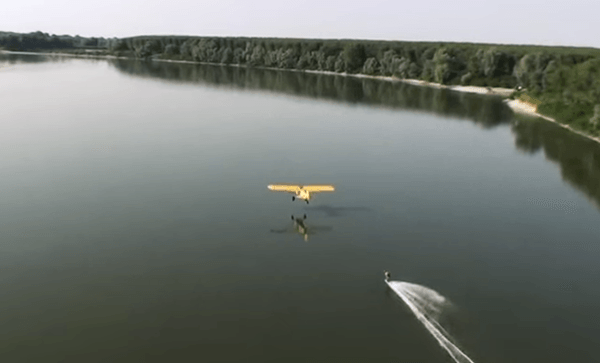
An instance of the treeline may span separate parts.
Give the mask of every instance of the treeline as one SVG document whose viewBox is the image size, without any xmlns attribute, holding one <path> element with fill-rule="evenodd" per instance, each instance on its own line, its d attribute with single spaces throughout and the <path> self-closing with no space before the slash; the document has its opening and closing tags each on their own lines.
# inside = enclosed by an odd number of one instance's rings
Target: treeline
<svg viewBox="0 0 600 363">
<path fill-rule="evenodd" d="M 94 49 L 108 49 L 113 39 L 64 35 L 52 35 L 38 31 L 39 32 L 25 33 L 0 32 L 0 48 L 12 51 L 30 51 L 53 50 L 64 50 L 81 48 Z"/>
<path fill-rule="evenodd" d="M 113 54 L 144 59 L 153 58 L 283 69 L 323 71 L 339 73 L 358 73 L 376 76 L 391 76 L 403 79 L 417 79 L 449 85 L 468 85 L 525 89 L 513 95 L 536 101 L 539 105 L 539 111 L 595 136 L 600 135 L 600 49 L 589 48 L 494 45 L 453 43 L 297 39 L 154 36 L 118 39 L 110 45 L 109 49 Z"/>
<path fill-rule="evenodd" d="M 0 47 L 15 50 L 58 48 L 67 46 L 78 47 L 94 44 L 112 55 L 142 59 L 167 59 L 261 68 L 271 68 L 308 71 L 320 71 L 393 77 L 404 79 L 416 79 L 450 85 L 465 85 L 514 88 L 521 90 L 512 95 L 538 104 L 539 111 L 594 136 L 600 136 L 600 49 L 590 48 L 500 45 L 457 43 L 300 39 L 214 37 L 146 36 L 117 39 L 91 38 L 83 41 L 81 37 L 53 36 L 38 32 L 29 34 L 0 33 Z"/>
</svg>

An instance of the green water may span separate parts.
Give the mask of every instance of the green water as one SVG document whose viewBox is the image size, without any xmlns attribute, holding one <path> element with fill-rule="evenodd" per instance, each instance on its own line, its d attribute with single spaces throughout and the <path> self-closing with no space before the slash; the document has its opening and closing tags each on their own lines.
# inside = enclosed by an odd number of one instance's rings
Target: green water
<svg viewBox="0 0 600 363">
<path fill-rule="evenodd" d="M 170 361 L 241 362 L 453 362 L 400 299 L 383 284 L 383 269 L 390 269 L 394 279 L 427 286 L 453 302 L 442 322 L 473 362 L 593 362 L 599 358 L 600 322 L 600 146 L 548 123 L 515 118 L 499 99 L 379 81 L 312 74 L 169 63 L 74 59 L 2 54 L 0 61 L 0 360 L 4 362 L 159 362 Z M 271 183 L 334 184 L 336 192 L 317 195 L 309 206 L 266 188 Z M 294 231 L 291 217 L 307 214 L 305 225 L 319 228 L 307 240 Z"/>
</svg>

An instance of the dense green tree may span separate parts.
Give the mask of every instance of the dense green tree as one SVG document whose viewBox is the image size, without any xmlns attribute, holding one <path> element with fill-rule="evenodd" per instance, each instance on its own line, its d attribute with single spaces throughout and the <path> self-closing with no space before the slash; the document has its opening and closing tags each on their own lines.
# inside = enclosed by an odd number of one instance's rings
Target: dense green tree
<svg viewBox="0 0 600 363">
<path fill-rule="evenodd" d="M 378 73 L 379 69 L 379 65 L 376 58 L 372 57 L 368 58 L 364 64 L 362 71 L 362 73 L 366 74 L 371 75 Z"/>
<path fill-rule="evenodd" d="M 337 58 L 335 62 L 334 69 L 335 72 L 341 73 L 346 71 L 346 64 L 343 56 L 340 54 Z"/>
<path fill-rule="evenodd" d="M 450 57 L 447 52 L 446 48 L 440 48 L 435 52 L 433 59 L 434 68 L 433 75 L 433 80 L 438 83 L 445 84 L 450 80 L 451 74 L 449 63 Z"/>
<path fill-rule="evenodd" d="M 244 62 L 244 52 L 242 48 L 236 47 L 233 52 L 233 63 L 238 64 L 243 64 Z"/>
<path fill-rule="evenodd" d="M 181 54 L 184 59 L 191 59 L 192 57 L 192 48 L 193 40 L 189 39 L 183 42 L 180 47 L 179 53 Z"/>
<path fill-rule="evenodd" d="M 345 71 L 351 73 L 355 73 L 362 69 L 364 63 L 366 59 L 365 49 L 364 45 L 359 43 L 352 42 L 347 44 L 344 48 L 343 55 L 343 60 L 345 64 Z"/>
<path fill-rule="evenodd" d="M 394 69 L 397 65 L 397 61 L 396 63 L 395 60 L 399 59 L 395 51 L 390 49 L 384 52 L 382 57 L 379 62 L 380 64 L 380 69 L 382 74 L 388 76 L 390 76 L 394 74 Z"/>
<path fill-rule="evenodd" d="M 252 66 L 260 66 L 264 65 L 264 59 L 263 59 L 266 53 L 265 49 L 260 45 L 257 45 L 253 48 L 248 64 Z"/>
<path fill-rule="evenodd" d="M 417 79 L 421 73 L 421 69 L 416 63 L 412 62 L 411 62 L 408 68 L 408 75 L 407 73 L 408 78 L 415 79 Z"/>
<path fill-rule="evenodd" d="M 521 58 L 515 67 L 514 72 L 518 85 L 527 88 L 531 88 L 538 91 L 542 89 L 543 70 L 539 69 L 540 63 L 538 59 L 542 56 L 538 53 L 534 53 L 530 54 L 527 54 Z"/>
<path fill-rule="evenodd" d="M 286 69 L 290 69 L 294 68 L 298 61 L 295 50 L 292 48 L 290 48 L 280 53 L 278 57 L 278 67 L 281 68 Z"/>
<path fill-rule="evenodd" d="M 167 45 L 166 45 L 164 53 L 169 56 L 172 55 L 178 54 L 179 52 L 179 48 L 174 44 L 169 44 Z"/>
<path fill-rule="evenodd" d="M 476 78 L 485 77 L 483 66 L 484 50 L 479 48 L 475 54 L 468 58 L 467 65 L 467 73 L 470 73 L 471 77 Z"/>
<path fill-rule="evenodd" d="M 336 69 L 336 65 L 338 57 L 334 56 L 335 55 L 331 55 L 327 57 L 325 70 L 330 71 L 335 71 Z"/>
<path fill-rule="evenodd" d="M 433 61 L 434 60 L 425 60 L 425 61 L 422 72 L 420 78 L 423 80 L 430 82 L 434 80 L 435 70 L 435 65 Z"/>
<path fill-rule="evenodd" d="M 394 58 L 392 61 L 392 66 L 394 70 L 393 75 L 399 78 L 403 79 L 410 78 L 410 79 L 419 78 L 421 70 L 417 64 L 413 62 L 408 58 L 401 57 L 403 58 Z"/>
<path fill-rule="evenodd" d="M 278 62 L 280 50 L 271 50 L 266 53 L 264 57 L 264 62 L 265 66 L 270 67 L 278 67 Z"/>
<path fill-rule="evenodd" d="M 498 60 L 498 53 L 495 47 L 493 47 L 486 50 L 483 54 L 482 62 L 482 66 L 483 74 L 487 77 L 493 77 L 496 71 Z"/>
<path fill-rule="evenodd" d="M 233 59 L 233 52 L 231 48 L 230 47 L 226 47 L 223 51 L 221 56 L 221 60 L 220 62 L 224 64 L 228 64 L 232 63 Z"/>
<path fill-rule="evenodd" d="M 567 84 L 568 78 L 568 70 L 565 66 L 564 68 L 558 61 L 554 60 L 549 63 L 544 72 L 542 80 L 542 90 L 552 92 L 557 92 L 565 88 Z"/>
<path fill-rule="evenodd" d="M 470 72 L 468 72 L 461 76 L 460 83 L 462 85 L 468 85 L 470 84 L 472 79 L 473 79 L 473 74 Z"/>
<path fill-rule="evenodd" d="M 600 129 L 600 104 L 596 104 L 594 107 L 594 113 L 592 117 L 590 119 L 590 124 L 596 129 Z"/>
<path fill-rule="evenodd" d="M 297 69 L 303 70 L 305 69 L 309 69 L 309 66 L 311 62 L 311 54 L 309 53 L 304 53 L 302 54 L 301 54 L 295 67 Z"/>
</svg>

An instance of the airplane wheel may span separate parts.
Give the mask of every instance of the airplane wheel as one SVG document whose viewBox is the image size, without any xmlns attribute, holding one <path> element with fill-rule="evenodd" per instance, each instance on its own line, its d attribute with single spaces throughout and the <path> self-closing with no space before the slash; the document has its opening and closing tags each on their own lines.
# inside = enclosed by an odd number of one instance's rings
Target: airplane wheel
<svg viewBox="0 0 600 363">
<path fill-rule="evenodd" d="M 291 219 L 294 220 L 294 216 L 292 214 Z"/>
<path fill-rule="evenodd" d="M 309 202 L 310 201 L 306 200 L 306 203 L 309 204 Z"/>
<path fill-rule="evenodd" d="M 293 201 L 295 201 L 295 197 L 293 195 L 292 200 Z"/>
</svg>

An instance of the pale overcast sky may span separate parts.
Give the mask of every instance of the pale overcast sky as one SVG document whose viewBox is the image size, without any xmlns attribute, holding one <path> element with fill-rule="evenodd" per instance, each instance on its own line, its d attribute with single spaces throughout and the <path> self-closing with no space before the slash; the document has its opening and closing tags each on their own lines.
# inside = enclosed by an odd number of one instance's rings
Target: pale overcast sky
<svg viewBox="0 0 600 363">
<path fill-rule="evenodd" d="M 41 31 L 50 33 L 89 36 L 120 37 L 139 35 L 192 35 L 327 38 L 446 41 L 518 44 L 589 46 L 600 48 L 600 0 L 487 0 L 473 1 L 451 0 L 371 1 L 313 0 L 276 1 L 270 0 L 199 0 L 6 0 L 0 8 L 0 30 L 20 32 Z"/>
</svg>

